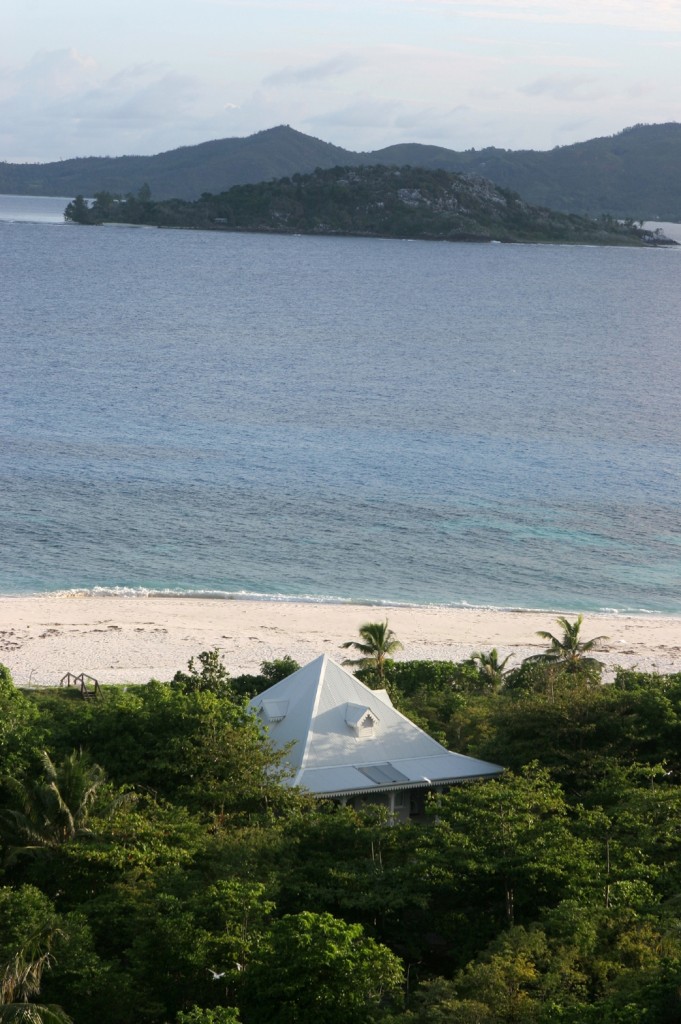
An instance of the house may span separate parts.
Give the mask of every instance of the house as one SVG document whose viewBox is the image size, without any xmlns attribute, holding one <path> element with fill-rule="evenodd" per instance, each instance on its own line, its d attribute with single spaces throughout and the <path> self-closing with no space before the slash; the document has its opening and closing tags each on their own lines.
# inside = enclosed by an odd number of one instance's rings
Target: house
<svg viewBox="0 0 681 1024">
<path fill-rule="evenodd" d="M 427 794 L 460 782 L 497 777 L 503 770 L 500 766 L 449 751 L 394 708 L 385 690 L 372 690 L 327 656 L 322 655 L 251 700 L 249 706 L 256 712 L 274 744 L 279 749 L 288 748 L 286 759 L 293 772 L 287 784 L 304 788 L 319 798 L 331 798 L 356 805 L 371 802 L 385 804 L 396 819 L 405 820 L 423 814 Z"/>
</svg>

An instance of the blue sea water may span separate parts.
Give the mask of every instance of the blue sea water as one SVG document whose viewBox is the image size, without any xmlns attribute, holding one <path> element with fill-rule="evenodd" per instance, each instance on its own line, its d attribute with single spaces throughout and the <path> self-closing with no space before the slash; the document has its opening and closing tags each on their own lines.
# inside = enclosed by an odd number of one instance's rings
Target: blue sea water
<svg viewBox="0 0 681 1024">
<path fill-rule="evenodd" d="M 556 609 L 681 612 L 681 402 L 681 251 L 579 247 L 442 244 L 413 241 L 299 237 L 65 225 L 60 216 L 65 200 L 0 199 L 0 592 L 15 594 L 84 588 L 131 594 L 152 591 Z"/>
</svg>

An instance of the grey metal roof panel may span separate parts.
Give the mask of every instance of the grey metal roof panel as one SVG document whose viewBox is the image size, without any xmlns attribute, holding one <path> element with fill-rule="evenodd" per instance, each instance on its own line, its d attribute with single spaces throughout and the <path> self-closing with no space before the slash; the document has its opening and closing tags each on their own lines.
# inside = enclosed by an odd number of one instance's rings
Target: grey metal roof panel
<svg viewBox="0 0 681 1024">
<path fill-rule="evenodd" d="M 321 656 L 255 698 L 249 704 L 268 721 L 268 733 L 276 748 L 288 747 L 286 759 L 293 770 L 292 784 L 300 785 L 317 794 L 359 793 L 378 789 L 428 785 L 499 774 L 502 769 L 498 766 L 450 752 L 388 703 L 385 695 L 376 693 L 326 656 Z M 375 727 L 366 730 L 356 729 L 350 709 L 354 707 L 371 714 Z M 376 765 L 389 765 L 405 778 L 374 781 Z"/>
<path fill-rule="evenodd" d="M 332 766 L 303 770 L 293 782 L 317 795 L 360 795 L 364 793 L 417 788 L 428 788 L 478 779 L 493 778 L 502 773 L 503 767 L 462 755 L 446 753 L 440 757 L 405 759 L 392 764 L 390 773 L 385 770 L 385 765 L 359 766 Z"/>
</svg>

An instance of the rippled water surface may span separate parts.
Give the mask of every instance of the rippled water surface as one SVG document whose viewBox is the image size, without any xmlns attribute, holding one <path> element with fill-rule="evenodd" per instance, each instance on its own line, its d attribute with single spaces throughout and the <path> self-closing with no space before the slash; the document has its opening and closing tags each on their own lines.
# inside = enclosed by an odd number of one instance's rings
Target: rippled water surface
<svg viewBox="0 0 681 1024">
<path fill-rule="evenodd" d="M 71 226 L 58 222 L 62 201 L 42 217 L 11 217 L 12 200 L 2 197 L 0 219 L 0 591 L 14 593 L 98 586 L 555 608 L 681 610 L 679 501 L 681 418 L 681 251 L 544 246 L 469 245 Z"/>
</svg>

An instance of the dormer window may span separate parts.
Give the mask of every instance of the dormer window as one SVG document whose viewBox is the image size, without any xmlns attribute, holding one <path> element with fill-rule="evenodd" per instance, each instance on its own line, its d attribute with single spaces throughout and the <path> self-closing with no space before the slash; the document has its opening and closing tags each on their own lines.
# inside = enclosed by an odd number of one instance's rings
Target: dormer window
<svg viewBox="0 0 681 1024">
<path fill-rule="evenodd" d="M 375 727 L 379 725 L 379 718 L 371 709 L 363 705 L 348 703 L 346 706 L 346 711 L 345 720 L 348 725 L 355 733 L 357 737 L 369 737 L 373 735 Z"/>
</svg>

